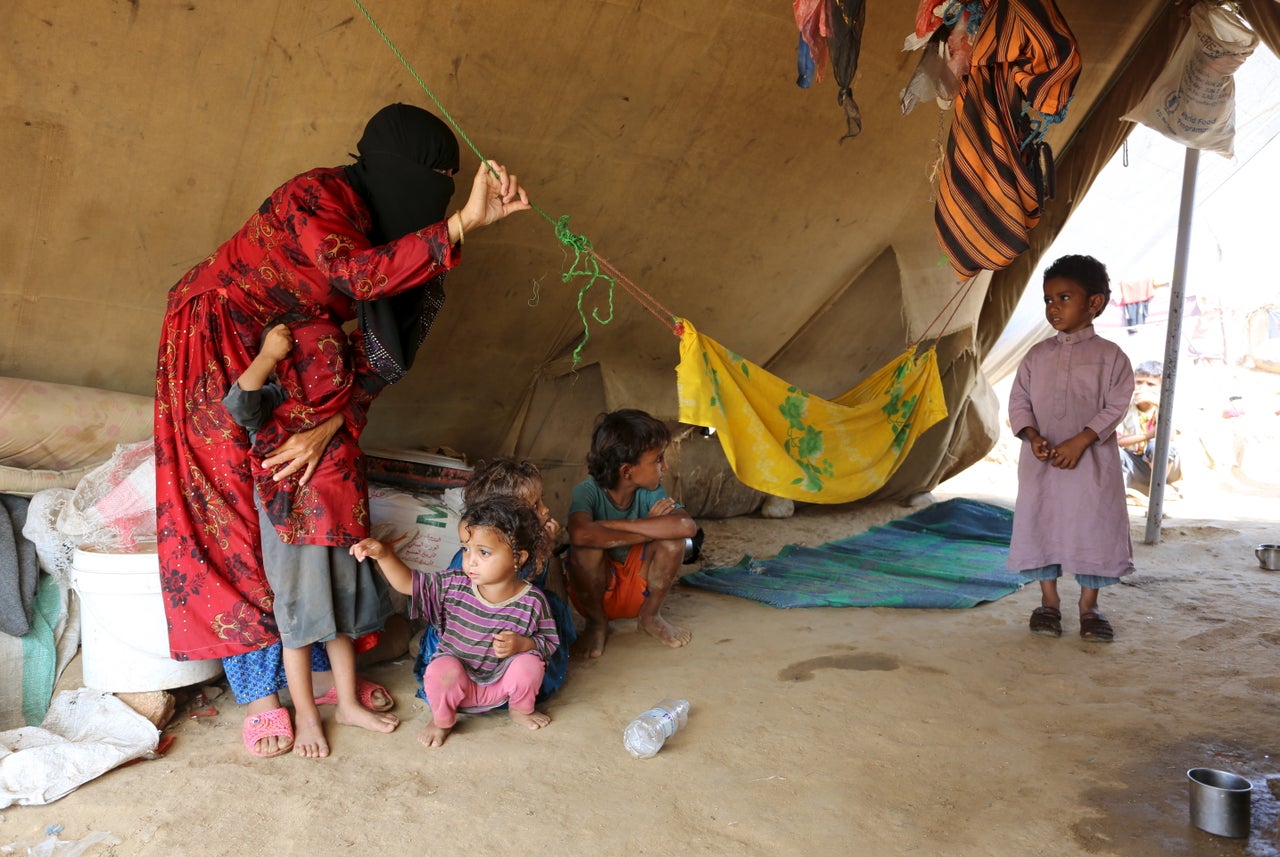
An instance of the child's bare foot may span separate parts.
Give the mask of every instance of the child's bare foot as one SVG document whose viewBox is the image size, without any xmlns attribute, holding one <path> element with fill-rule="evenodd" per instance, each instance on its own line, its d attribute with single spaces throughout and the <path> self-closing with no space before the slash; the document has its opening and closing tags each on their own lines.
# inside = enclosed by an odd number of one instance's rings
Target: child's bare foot
<svg viewBox="0 0 1280 857">
<path fill-rule="evenodd" d="M 400 723 L 399 719 L 396 715 L 371 711 L 359 705 L 351 709 L 346 709 L 340 703 L 335 713 L 335 721 L 341 724 L 355 726 L 372 731 L 386 733 L 394 731 Z"/>
<path fill-rule="evenodd" d="M 669 622 L 658 613 L 651 617 L 642 617 L 638 619 L 638 627 L 643 631 L 655 637 L 670 647 L 679 648 L 687 645 L 691 640 L 693 634 L 689 630 L 673 624 Z"/>
<path fill-rule="evenodd" d="M 513 709 L 509 709 L 509 715 L 511 720 L 515 723 L 526 727 L 530 729 L 539 729 L 545 727 L 551 722 L 551 718 L 547 715 L 535 710 L 529 713 L 525 713 L 519 712 Z"/>
<path fill-rule="evenodd" d="M 581 635 L 571 648 L 571 655 L 578 658 L 593 659 L 601 657 L 605 649 L 608 633 L 608 625 L 588 622 Z"/>
<path fill-rule="evenodd" d="M 324 758 L 329 755 L 330 749 L 323 728 L 323 721 L 318 717 L 313 719 L 305 716 L 295 717 L 295 738 L 293 746 L 293 754 L 311 758 Z"/>
<path fill-rule="evenodd" d="M 452 727 L 447 728 L 438 726 L 432 722 L 419 734 L 418 741 L 426 747 L 431 748 L 442 746 L 445 741 L 452 730 Z"/>
</svg>

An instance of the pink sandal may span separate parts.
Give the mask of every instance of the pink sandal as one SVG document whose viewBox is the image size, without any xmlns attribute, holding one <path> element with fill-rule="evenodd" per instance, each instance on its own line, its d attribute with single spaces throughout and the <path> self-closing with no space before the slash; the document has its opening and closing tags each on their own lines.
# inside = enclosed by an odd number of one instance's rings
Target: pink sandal
<svg viewBox="0 0 1280 857">
<path fill-rule="evenodd" d="M 356 687 L 358 699 L 361 705 L 368 710 L 376 712 L 385 712 L 391 710 L 395 704 L 394 700 L 386 687 L 357 676 L 356 681 Z M 313 699 L 316 705 L 336 705 L 338 701 L 336 686 L 333 686 L 324 696 Z M 375 692 L 381 692 L 387 701 L 385 705 L 377 707 L 373 704 Z"/>
<path fill-rule="evenodd" d="M 250 754 L 263 758 L 272 758 L 288 752 L 292 749 L 294 734 L 290 717 L 287 709 L 281 707 L 253 715 L 245 717 L 243 728 L 243 741 Z M 259 740 L 270 737 L 285 737 L 289 739 L 288 744 L 275 752 L 269 753 L 258 752 L 256 745 Z"/>
</svg>

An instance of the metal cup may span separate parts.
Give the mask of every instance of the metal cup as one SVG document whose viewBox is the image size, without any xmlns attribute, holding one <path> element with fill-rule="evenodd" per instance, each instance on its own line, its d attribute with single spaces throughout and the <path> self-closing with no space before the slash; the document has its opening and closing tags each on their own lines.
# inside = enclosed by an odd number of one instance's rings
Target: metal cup
<svg viewBox="0 0 1280 857">
<path fill-rule="evenodd" d="M 1252 784 L 1245 778 L 1229 772 L 1205 768 L 1193 768 L 1188 771 L 1191 822 L 1195 826 L 1207 832 L 1220 836 L 1235 838 L 1244 838 L 1249 836 L 1250 829 Z"/>
<path fill-rule="evenodd" d="M 1256 546 L 1255 550 L 1255 554 L 1262 568 L 1269 570 L 1280 570 L 1280 545 L 1274 544 L 1261 544 Z"/>
</svg>

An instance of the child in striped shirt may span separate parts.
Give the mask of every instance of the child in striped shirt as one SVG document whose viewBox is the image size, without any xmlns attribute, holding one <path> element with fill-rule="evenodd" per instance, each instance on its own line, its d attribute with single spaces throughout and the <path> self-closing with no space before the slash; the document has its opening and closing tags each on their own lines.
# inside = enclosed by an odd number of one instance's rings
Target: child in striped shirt
<svg viewBox="0 0 1280 857">
<path fill-rule="evenodd" d="M 432 722 L 418 737 L 427 748 L 441 746 L 457 722 L 457 712 L 483 712 L 507 703 L 512 721 L 534 730 L 548 725 L 551 718 L 534 707 L 549 656 L 560 646 L 552 612 L 543 594 L 516 574 L 531 556 L 545 554 L 542 542 L 548 535 L 533 508 L 511 496 L 494 496 L 466 509 L 459 526 L 463 557 L 462 567 L 435 573 L 414 572 L 387 545 L 370 537 L 351 547 L 356 559 L 373 558 L 393 588 L 412 599 L 412 614 L 426 619 L 439 630 L 439 644 L 423 676 L 424 689 L 432 712 Z"/>
</svg>

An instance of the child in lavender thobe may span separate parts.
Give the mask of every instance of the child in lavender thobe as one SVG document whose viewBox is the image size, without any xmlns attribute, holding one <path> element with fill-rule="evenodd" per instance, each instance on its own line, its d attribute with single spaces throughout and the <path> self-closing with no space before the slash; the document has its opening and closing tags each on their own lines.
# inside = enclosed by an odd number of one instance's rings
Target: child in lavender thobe
<svg viewBox="0 0 1280 857">
<path fill-rule="evenodd" d="M 1017 370 L 1009 401 L 1010 426 L 1024 442 L 1019 460 L 1018 489 L 1008 567 L 1040 582 L 1042 603 L 1031 615 L 1031 631 L 1060 637 L 1062 628 L 1057 580 L 1064 571 L 1074 574 L 1081 588 L 1079 603 L 1081 637 L 1093 641 L 1111 641 L 1115 632 L 1097 605 L 1099 591 L 1133 570 L 1130 530 L 1115 430 L 1128 408 L 1134 387 L 1131 363 L 1119 346 L 1096 335 L 1092 322 L 1110 300 L 1109 280 L 1104 265 L 1090 256 L 1065 256 L 1045 270 L 1043 286 L 1047 320 L 1058 334 L 1031 347 Z"/>
</svg>

